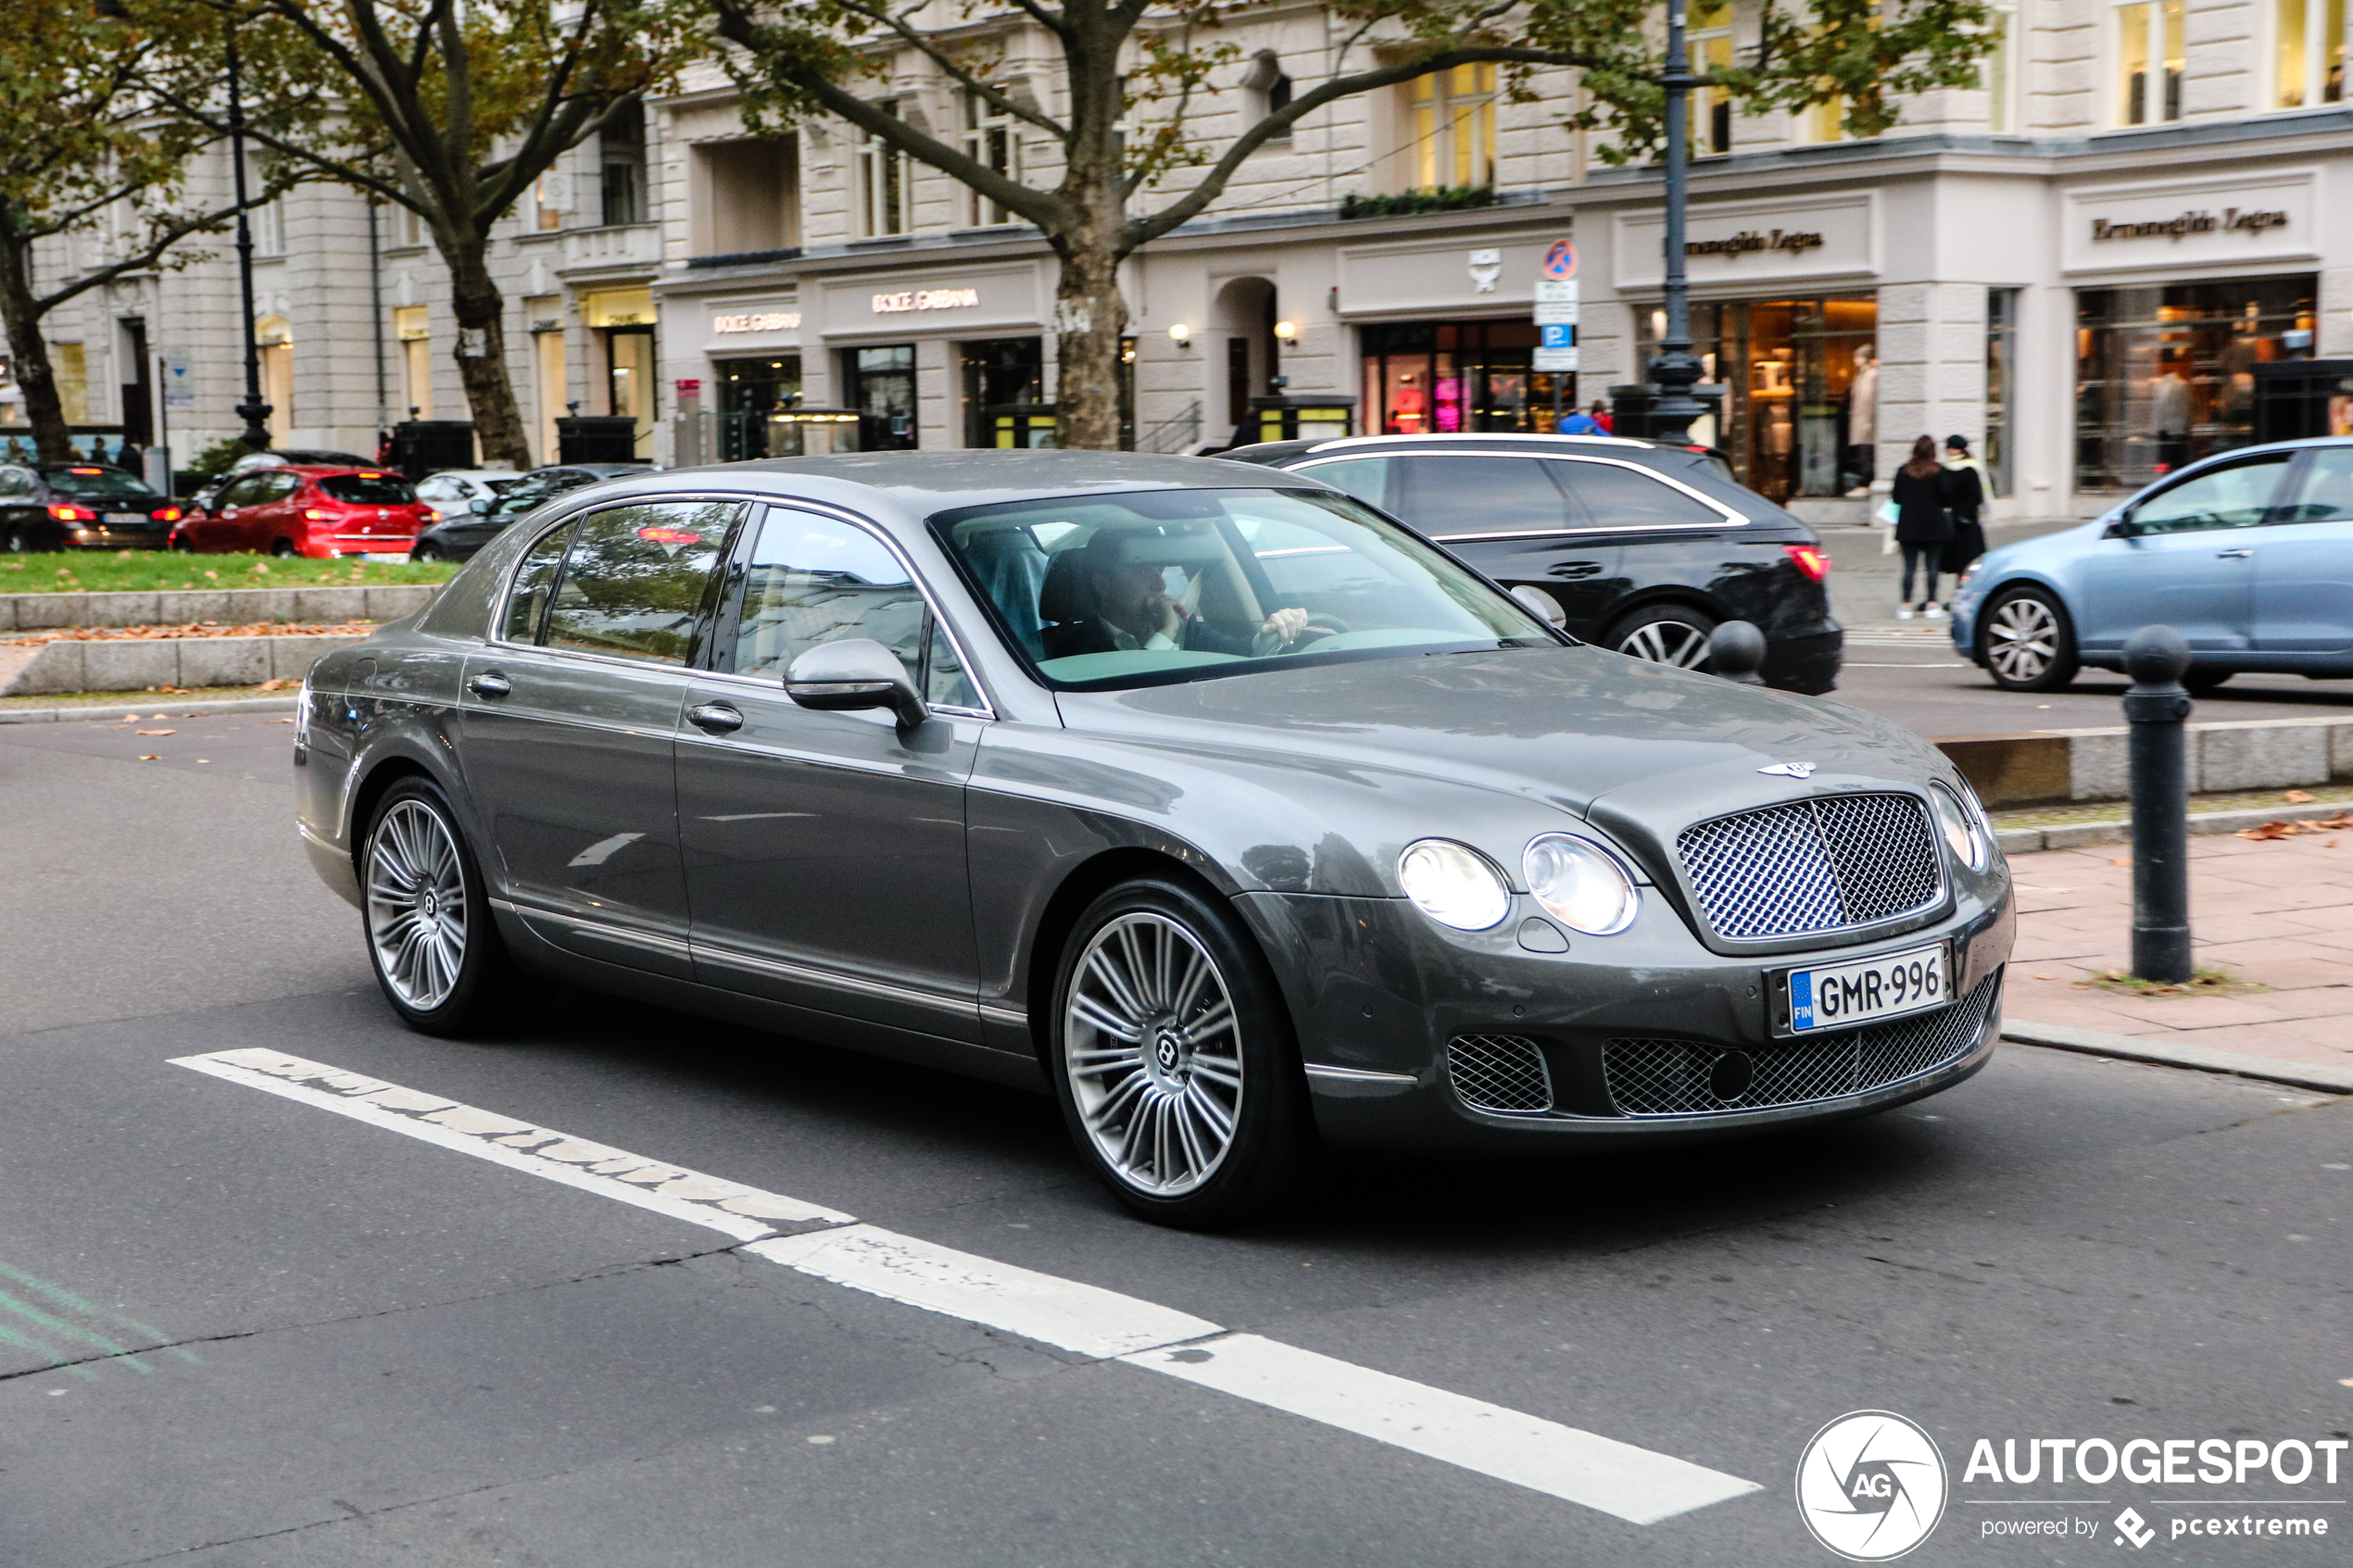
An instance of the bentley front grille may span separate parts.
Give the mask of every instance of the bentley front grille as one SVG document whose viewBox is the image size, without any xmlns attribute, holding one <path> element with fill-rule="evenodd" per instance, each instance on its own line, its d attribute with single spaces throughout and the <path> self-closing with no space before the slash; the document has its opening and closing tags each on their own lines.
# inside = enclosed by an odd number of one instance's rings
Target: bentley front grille
<svg viewBox="0 0 2353 1568">
<path fill-rule="evenodd" d="M 1448 1043 L 1449 1076 L 1460 1099 L 1467 1106 L 1490 1111 L 1540 1113 L 1550 1111 L 1554 1101 L 1545 1059 L 1534 1042 L 1520 1036 L 1458 1035 Z"/>
<path fill-rule="evenodd" d="M 1936 842 L 1922 801 L 1902 794 L 1847 794 L 1743 812 L 1695 824 L 1677 837 L 1680 858 L 1709 924 L 1724 937 L 1749 940 L 1796 935 L 1864 925 L 1928 907 L 1941 891 Z"/>
<path fill-rule="evenodd" d="M 1780 1041 L 1751 1051 L 1669 1039 L 1613 1038 L 1604 1045 L 1604 1081 L 1621 1115 L 1658 1116 L 1790 1106 L 1852 1095 L 1902 1082 L 1959 1060 L 1979 1041 L 1999 989 L 1999 970 L 1952 1005 L 1937 1011 L 1813 1038 Z"/>
</svg>

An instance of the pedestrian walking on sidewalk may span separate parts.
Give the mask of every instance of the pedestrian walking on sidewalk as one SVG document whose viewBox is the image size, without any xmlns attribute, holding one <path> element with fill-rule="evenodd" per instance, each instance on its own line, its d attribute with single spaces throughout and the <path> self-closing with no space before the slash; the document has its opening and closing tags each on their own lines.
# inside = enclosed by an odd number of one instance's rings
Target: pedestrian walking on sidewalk
<svg viewBox="0 0 2353 1568">
<path fill-rule="evenodd" d="M 1946 437 L 1944 472 L 1941 477 L 1944 504 L 1951 520 L 1953 536 L 1943 554 L 1943 568 L 1957 585 L 1970 564 L 1984 554 L 1986 546 L 1982 517 L 1985 493 L 1983 462 L 1969 453 L 1967 437 L 1957 433 Z"/>
<path fill-rule="evenodd" d="M 1942 475 L 1933 437 L 1924 433 L 1916 440 L 1910 458 L 1894 476 L 1890 500 L 1897 511 L 1894 537 L 1903 553 L 1899 620 L 1912 620 L 1916 609 L 1931 619 L 1941 619 L 1944 613 L 1936 597 L 1944 551 L 1954 536 L 1953 524 L 1945 507 Z M 1916 571 L 1924 574 L 1921 600 L 1912 598 Z"/>
</svg>

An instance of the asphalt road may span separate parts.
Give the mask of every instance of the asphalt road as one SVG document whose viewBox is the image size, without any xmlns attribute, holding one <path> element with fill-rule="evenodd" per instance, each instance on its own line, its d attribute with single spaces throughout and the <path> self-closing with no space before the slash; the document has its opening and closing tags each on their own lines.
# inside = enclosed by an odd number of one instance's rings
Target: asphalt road
<svg viewBox="0 0 2353 1568">
<path fill-rule="evenodd" d="M 1977 1438 L 2325 1439 L 2352 1426 L 2353 1107 L 2248 1083 L 2020 1048 L 1936 1100 L 1826 1131 L 1709 1148 L 1539 1164 L 1405 1162 L 1362 1170 L 1277 1223 L 1217 1237 L 1157 1231 L 1124 1219 L 1088 1182 L 1042 1098 L 560 991 L 512 1038 L 446 1043 L 405 1033 L 371 991 L 352 912 L 312 881 L 289 820 L 286 727 L 226 717 L 160 724 L 0 727 L 0 1563 L 25 1568 L 168 1562 L 191 1568 L 513 1564 L 638 1568 L 860 1564 L 1784 1564 L 1836 1562 L 1803 1533 L 1791 1480 L 1807 1437 L 1844 1411 L 1892 1410 L 1927 1428 L 1951 1471 L 1953 1503 L 1912 1563 L 2343 1562 L 2353 1508 L 2276 1505 L 2353 1498 L 2353 1464 L 2334 1485 L 2031 1486 L 1962 1478 Z M 849 1213 L 911 1236 L 1113 1291 L 1745 1478 L 1760 1490 L 1646 1525 L 1132 1366 L 1074 1355 L 777 1268 L 710 1231 L 171 1064 L 176 1057 L 258 1047 L 308 1058 Z M 2331 1518 L 2327 1540 L 2172 1540 L 2171 1519 L 2227 1511 Z M 1986 1536 L 1995 1520 L 2082 1519 L 2075 1539 Z M 2158 1530 L 2144 1551 L 2111 1544 L 2110 1520 L 2128 1504 Z"/>
</svg>

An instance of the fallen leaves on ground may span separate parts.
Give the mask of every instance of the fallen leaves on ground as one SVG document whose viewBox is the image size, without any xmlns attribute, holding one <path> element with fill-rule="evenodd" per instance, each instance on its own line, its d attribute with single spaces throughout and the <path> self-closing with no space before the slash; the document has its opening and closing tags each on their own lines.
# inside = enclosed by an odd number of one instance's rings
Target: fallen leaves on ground
<svg viewBox="0 0 2353 1568">
<path fill-rule="evenodd" d="M 2239 831 L 2234 836 L 2254 841 L 2277 841 L 2303 834 L 2319 834 L 2353 828 L 2353 815 L 2341 810 L 2334 816 L 2325 820 L 2292 822 L 2282 821 L 2268 822 L 2252 828 Z"/>
<path fill-rule="evenodd" d="M 36 646 L 57 641 L 165 640 L 196 638 L 306 635 L 367 636 L 377 629 L 374 622 L 354 621 L 338 623 L 313 623 L 261 621 L 227 625 L 215 621 L 124 627 L 84 627 L 55 629 L 10 639 L 22 646 Z"/>
<path fill-rule="evenodd" d="M 141 736 L 161 736 L 173 734 L 177 732 L 172 729 L 145 729 L 135 732 Z"/>
<path fill-rule="evenodd" d="M 2117 993 L 2142 996 L 2224 996 L 2273 990 L 2270 985 L 2239 978 L 2221 969 L 2201 968 L 2195 971 L 2191 980 L 2181 983 L 2162 983 L 2146 980 L 2121 970 L 2099 972 L 2087 981 L 2077 982 L 2078 988 L 2095 988 Z"/>
<path fill-rule="evenodd" d="M 2300 789 L 2290 789 L 2284 792 L 2283 798 L 2289 803 L 2299 804 L 2308 804 L 2316 802 L 2318 797 L 2310 793 Z"/>
<path fill-rule="evenodd" d="M 142 754 L 136 759 L 140 760 L 152 760 L 160 759 L 159 754 Z"/>
<path fill-rule="evenodd" d="M 285 689 L 297 684 L 294 681 L 284 678 L 273 678 L 260 684 L 255 690 L 262 692 L 273 692 Z"/>
</svg>

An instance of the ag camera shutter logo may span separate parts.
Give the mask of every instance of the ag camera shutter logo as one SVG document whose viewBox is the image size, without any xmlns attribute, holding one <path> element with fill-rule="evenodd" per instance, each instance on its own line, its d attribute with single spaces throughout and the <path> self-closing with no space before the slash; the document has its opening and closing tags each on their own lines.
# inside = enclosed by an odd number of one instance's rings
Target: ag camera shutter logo
<svg viewBox="0 0 2353 1568">
<path fill-rule="evenodd" d="M 1928 1537 L 1941 1519 L 1948 1499 L 1947 1473 L 1936 1444 L 1919 1425 L 1891 1411 L 1866 1411 L 1848 1413 L 1823 1426 L 1807 1444 L 1798 1464 L 1795 1489 L 1801 1517 L 1815 1538 L 1831 1552 L 1853 1562 L 1881 1562 L 1905 1555 Z"/>
</svg>

